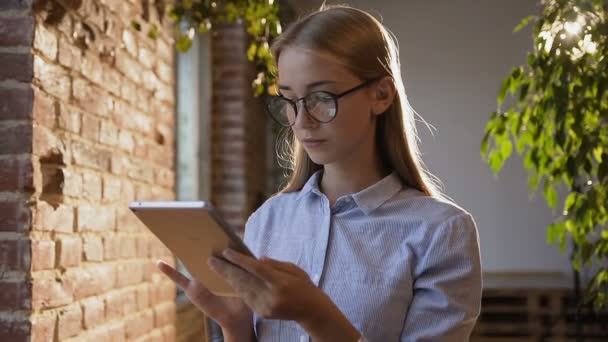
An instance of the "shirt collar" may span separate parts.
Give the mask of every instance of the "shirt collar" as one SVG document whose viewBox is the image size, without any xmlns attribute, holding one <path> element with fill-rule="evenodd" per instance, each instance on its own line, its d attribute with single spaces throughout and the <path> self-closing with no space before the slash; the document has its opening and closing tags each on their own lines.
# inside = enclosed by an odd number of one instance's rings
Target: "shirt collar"
<svg viewBox="0 0 608 342">
<path fill-rule="evenodd" d="M 357 193 L 351 195 L 358 207 L 367 215 L 379 207 L 391 198 L 401 190 L 403 185 L 397 173 L 393 171 L 392 173 L 369 187 Z M 311 192 L 324 197 L 319 188 L 319 179 L 323 170 L 318 170 L 312 175 L 302 188 L 297 197 L 299 199 L 306 194 Z"/>
</svg>

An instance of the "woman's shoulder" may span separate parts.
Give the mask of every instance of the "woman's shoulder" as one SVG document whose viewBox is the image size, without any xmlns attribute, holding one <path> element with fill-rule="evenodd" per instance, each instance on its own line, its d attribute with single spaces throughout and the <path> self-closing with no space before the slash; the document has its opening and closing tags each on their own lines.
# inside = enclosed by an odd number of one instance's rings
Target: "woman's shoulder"
<svg viewBox="0 0 608 342">
<path fill-rule="evenodd" d="M 273 213 L 280 212 L 291 207 L 297 203 L 297 198 L 299 191 L 295 192 L 288 192 L 290 193 L 279 192 L 274 194 L 264 201 L 264 203 L 260 206 L 251 214 L 250 219 L 255 219 L 259 218 L 266 217 L 266 218 Z"/>
<path fill-rule="evenodd" d="M 418 217 L 433 226 L 442 225 L 451 221 L 458 220 L 470 221 L 474 224 L 473 216 L 465 209 L 448 197 L 444 195 L 440 195 L 430 196 L 418 190 L 411 188 L 405 188 L 393 198 L 389 206 L 400 208 L 406 215 Z"/>
</svg>

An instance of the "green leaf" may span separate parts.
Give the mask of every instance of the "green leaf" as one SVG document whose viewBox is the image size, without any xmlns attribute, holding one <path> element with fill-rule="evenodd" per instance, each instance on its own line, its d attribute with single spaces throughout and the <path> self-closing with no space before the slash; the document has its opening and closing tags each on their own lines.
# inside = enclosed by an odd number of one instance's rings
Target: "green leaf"
<svg viewBox="0 0 608 342">
<path fill-rule="evenodd" d="M 159 29 L 157 25 L 156 24 L 152 24 L 152 25 L 149 32 L 147 33 L 148 37 L 154 40 L 158 38 L 159 34 Z"/>
<path fill-rule="evenodd" d="M 530 15 L 522 20 L 515 28 L 513 32 L 515 33 L 518 32 L 526 26 L 533 20 L 537 17 L 533 15 Z"/>
<path fill-rule="evenodd" d="M 558 222 L 560 223 L 554 223 L 550 225 L 547 229 L 547 243 L 550 244 L 554 244 L 561 236 L 565 234 L 565 226 L 563 222 Z"/>
<path fill-rule="evenodd" d="M 498 173 L 501 168 L 503 164 L 504 160 L 500 151 L 495 150 L 490 153 L 489 158 L 488 160 L 491 168 L 492 169 L 494 174 L 498 174 Z"/>
<path fill-rule="evenodd" d="M 555 209 L 557 205 L 557 193 L 553 187 L 549 179 L 545 179 L 544 191 L 544 195 L 547 202 L 549 206 L 553 209 Z"/>
<path fill-rule="evenodd" d="M 190 48 L 192 44 L 192 40 L 187 36 L 186 35 L 182 35 L 177 38 L 177 39 L 175 43 L 175 46 L 178 51 L 184 53 L 182 52 L 187 52 Z"/>
<path fill-rule="evenodd" d="M 511 155 L 513 146 L 511 141 L 508 139 L 506 139 L 502 141 L 501 147 L 501 151 L 502 157 L 504 160 L 508 159 Z"/>
<path fill-rule="evenodd" d="M 511 77 L 508 77 L 503 80 L 502 85 L 499 91 L 499 93 L 497 97 L 497 101 L 499 108 L 503 103 L 507 92 L 510 87 L 511 81 Z"/>
</svg>

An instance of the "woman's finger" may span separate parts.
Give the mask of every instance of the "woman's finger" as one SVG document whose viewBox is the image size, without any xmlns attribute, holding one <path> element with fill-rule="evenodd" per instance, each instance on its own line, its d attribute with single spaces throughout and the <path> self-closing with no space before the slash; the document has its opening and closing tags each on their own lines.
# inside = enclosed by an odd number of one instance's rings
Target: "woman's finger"
<svg viewBox="0 0 608 342">
<path fill-rule="evenodd" d="M 211 269 L 223 277 L 236 292 L 243 294 L 248 292 L 253 289 L 257 290 L 261 290 L 265 287 L 262 279 L 237 265 L 231 263 L 216 257 L 212 257 L 208 260 Z"/>
<path fill-rule="evenodd" d="M 273 283 L 276 279 L 276 275 L 274 273 L 272 268 L 268 267 L 258 260 L 235 251 L 230 249 L 226 249 L 222 254 L 227 260 L 242 268 L 248 272 L 267 282 Z"/>
<path fill-rule="evenodd" d="M 260 260 L 261 262 L 270 266 L 274 269 L 290 274 L 295 275 L 299 275 L 304 272 L 301 268 L 294 264 L 290 262 L 285 262 L 274 259 L 264 256 Z"/>
<path fill-rule="evenodd" d="M 160 271 L 168 277 L 174 282 L 181 288 L 185 290 L 188 286 L 190 281 L 187 277 L 168 264 L 161 260 L 157 260 L 157 266 Z"/>
</svg>

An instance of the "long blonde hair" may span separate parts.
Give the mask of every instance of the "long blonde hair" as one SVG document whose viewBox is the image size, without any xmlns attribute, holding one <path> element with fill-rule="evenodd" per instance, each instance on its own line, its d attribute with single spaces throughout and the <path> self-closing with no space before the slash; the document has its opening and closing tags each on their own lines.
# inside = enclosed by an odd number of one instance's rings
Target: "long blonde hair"
<svg viewBox="0 0 608 342">
<path fill-rule="evenodd" d="M 376 131 L 376 139 L 378 151 L 385 166 L 397 173 L 403 183 L 430 196 L 443 197 L 437 179 L 427 171 L 421 158 L 417 143 L 417 133 L 415 125 L 415 112 L 409 104 L 402 81 L 398 50 L 396 39 L 380 22 L 367 12 L 343 5 L 328 6 L 323 5 L 321 9 L 306 16 L 288 27 L 286 31 L 274 41 L 271 49 L 277 64 L 283 49 L 296 46 L 325 53 L 344 62 L 345 66 L 355 75 L 364 80 L 369 80 L 387 76 L 391 77 L 397 92 L 392 104 L 386 112 L 378 116 Z M 322 165 L 314 163 L 289 129 L 287 129 L 283 147 L 291 172 L 287 184 L 280 192 L 286 193 L 300 190 L 315 171 L 322 169 Z"/>
</svg>

